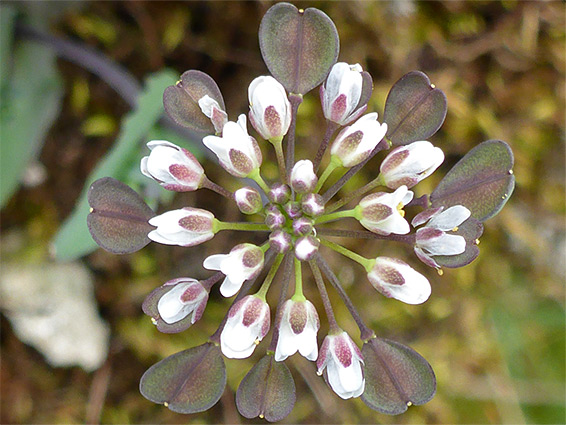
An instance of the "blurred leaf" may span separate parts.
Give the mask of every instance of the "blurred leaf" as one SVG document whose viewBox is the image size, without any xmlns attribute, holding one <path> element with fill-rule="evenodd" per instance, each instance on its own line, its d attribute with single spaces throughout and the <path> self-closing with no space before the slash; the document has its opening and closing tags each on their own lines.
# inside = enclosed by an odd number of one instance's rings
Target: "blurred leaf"
<svg viewBox="0 0 566 425">
<path fill-rule="evenodd" d="M 212 343 L 206 344 L 188 349 L 175 354 L 162 360 L 148 369 L 141 378 L 140 389 L 142 395 L 152 402 L 164 404 L 172 411 L 185 414 L 205 411 L 218 402 L 224 390 L 226 383 L 226 370 L 219 348 Z"/>
<path fill-rule="evenodd" d="M 116 127 L 116 123 L 114 119 L 110 116 L 106 114 L 96 114 L 86 119 L 81 126 L 81 130 L 84 135 L 88 137 L 99 136 L 106 136 L 114 132 Z"/>
<path fill-rule="evenodd" d="M 447 110 L 447 103 L 445 94 L 433 85 L 425 74 L 419 71 L 412 71 L 400 78 L 392 87 L 387 97 L 384 112 L 384 121 L 388 126 L 388 131 L 386 137 L 390 139 L 394 145 L 404 145 L 415 141 L 426 140 L 438 131 L 445 119 Z"/>
<path fill-rule="evenodd" d="M 364 361 L 365 390 L 361 397 L 362 401 L 371 408 L 384 414 L 396 415 L 405 412 L 410 404 L 419 405 L 424 404 L 431 400 L 436 391 L 436 379 L 430 364 L 419 354 L 411 348 L 397 342 L 381 338 L 374 338 L 363 345 L 362 350 Z"/>
<path fill-rule="evenodd" d="M 236 402 L 239 412 L 245 417 L 249 419 L 256 417 L 264 418 L 270 422 L 278 421 L 283 419 L 290 413 L 294 406 L 296 397 L 295 392 L 295 385 L 291 374 L 287 366 L 282 362 L 276 362 L 273 355 L 266 355 L 251 369 L 241 382 L 236 395 Z"/>
<path fill-rule="evenodd" d="M 305 10 L 299 9 L 289 3 L 278 3 L 270 8 L 263 17 L 259 31 L 259 40 L 262 56 L 271 74 L 286 88 L 289 93 L 304 94 L 320 84 L 324 80 L 337 59 L 339 50 L 339 39 L 337 30 L 331 19 L 323 12 L 317 9 L 309 8 Z"/>
<path fill-rule="evenodd" d="M 2 143 L 2 154 L 0 158 L 0 207 L 4 206 L 17 188 L 28 164 L 39 152 L 46 135 L 54 120 L 59 115 L 63 90 L 61 79 L 56 67 L 55 56 L 53 52 L 33 42 L 20 42 L 15 48 L 12 62 L 13 66 L 9 81 L 2 85 L 1 97 L 0 130 L 0 139 Z M 4 79 L 5 67 L 11 62 L 2 60 L 3 65 L 2 74 Z"/>
<path fill-rule="evenodd" d="M 499 140 L 491 140 L 479 144 L 465 155 L 446 175 L 431 194 L 430 200 L 433 207 L 462 205 L 470 210 L 472 216 L 482 222 L 496 215 L 503 207 L 513 192 L 515 180 L 512 169 L 514 161 L 512 152 L 507 143 Z"/>
<path fill-rule="evenodd" d="M 16 14 L 16 10 L 9 5 L 2 5 L 0 8 L 0 85 L 4 85 L 7 80 L 9 73 L 9 69 L 12 64 L 11 59 L 12 47 L 14 35 L 14 27 Z M 4 92 L 4 87 L 0 87 L 0 93 Z"/>
<path fill-rule="evenodd" d="M 215 81 L 206 73 L 196 70 L 190 70 L 183 73 L 179 82 L 166 88 L 163 94 L 163 104 L 166 112 L 177 124 L 197 131 L 209 133 L 214 133 L 214 128 L 210 119 L 202 111 L 198 103 L 201 98 L 207 95 L 217 102 L 224 111 L 225 107 L 222 95 Z"/>
<path fill-rule="evenodd" d="M 139 159 L 138 157 L 140 142 L 163 114 L 161 99 L 163 90 L 176 79 L 175 74 L 168 69 L 149 76 L 146 81 L 146 85 L 138 100 L 138 107 L 123 118 L 121 129 L 116 142 L 113 147 L 88 177 L 82 193 L 71 216 L 65 221 L 54 239 L 54 248 L 57 259 L 66 261 L 75 259 L 96 249 L 97 245 L 91 237 L 86 227 L 86 217 L 89 212 L 87 193 L 89 186 L 97 179 L 108 176 L 121 180 L 127 176 L 131 168 Z"/>
<path fill-rule="evenodd" d="M 89 189 L 87 196 L 91 211 L 87 218 L 87 224 L 91 235 L 98 245 L 110 252 L 118 254 L 132 253 L 146 246 L 151 241 L 147 236 L 153 228 L 148 222 L 155 214 L 138 194 L 128 186 L 121 182 L 110 177 L 105 177 L 94 182 Z"/>
</svg>

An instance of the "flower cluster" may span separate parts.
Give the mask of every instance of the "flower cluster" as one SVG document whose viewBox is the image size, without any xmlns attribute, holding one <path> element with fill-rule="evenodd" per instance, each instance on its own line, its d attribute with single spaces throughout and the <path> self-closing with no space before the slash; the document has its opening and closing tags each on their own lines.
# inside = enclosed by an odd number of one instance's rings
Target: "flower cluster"
<svg viewBox="0 0 566 425">
<path fill-rule="evenodd" d="M 435 379 L 430 364 L 410 348 L 378 337 L 366 325 L 322 254 L 325 249 L 334 250 L 362 266 L 369 282 L 382 295 L 410 304 L 423 304 L 431 294 L 430 280 L 403 260 L 382 255 L 366 258 L 331 240 L 335 237 L 388 240 L 408 245 L 425 265 L 438 269 L 465 265 L 475 258 L 483 221 L 503 206 L 472 191 L 478 186 L 477 176 L 469 173 L 467 164 L 455 167 L 432 194 L 415 198 L 412 188 L 430 175 L 444 162 L 443 151 L 426 140 L 438 130 L 446 113 L 445 95 L 420 72 L 409 73 L 395 84 L 388 96 L 383 123 L 376 112 L 365 113 L 371 93 L 371 79 L 359 64 L 336 62 L 337 50 L 328 61 L 325 52 L 309 52 L 309 62 L 286 61 L 280 44 L 297 38 L 297 24 L 281 28 L 289 37 L 273 37 L 270 28 L 284 17 L 308 25 L 312 44 L 337 42 L 337 36 L 330 41 L 327 33 L 335 34 L 333 21 L 316 9 L 299 10 L 284 2 L 270 9 L 260 27 L 261 52 L 273 76 L 259 76 L 248 85 L 249 111 L 231 122 L 218 87 L 210 77 L 197 71 L 188 71 L 175 86 L 168 87 L 164 97 L 165 109 L 178 124 L 210 129 L 202 143 L 215 154 L 221 167 L 235 178 L 246 178 L 234 193 L 210 181 L 203 168 L 189 151 L 166 141 L 151 141 L 147 145 L 151 152 L 141 160 L 141 172 L 169 190 L 180 192 L 208 188 L 234 203 L 247 220 L 234 223 L 220 221 L 209 211 L 191 206 L 152 216 L 140 232 L 156 243 L 191 247 L 208 241 L 221 231 L 253 231 L 266 235 L 262 244 L 243 243 L 204 259 L 203 268 L 217 272 L 202 282 L 189 277 L 176 278 L 153 291 L 144 303 L 144 310 L 162 332 L 180 332 L 202 317 L 212 286 L 221 281 L 219 292 L 226 298 L 236 296 L 222 324 L 206 345 L 182 352 L 155 365 L 145 374 L 141 387 L 144 396 L 182 413 L 201 411 L 215 404 L 222 391 L 201 388 L 211 398 L 202 406 L 186 395 L 199 389 L 185 387 L 194 368 L 182 367 L 205 357 L 217 359 L 218 346 L 225 357 L 242 359 L 251 356 L 272 328 L 272 337 L 265 360 L 260 361 L 244 379 L 236 397 L 242 415 L 278 420 L 288 413 L 294 401 L 294 383 L 281 361 L 297 353 L 316 363 L 317 369 L 337 395 L 344 399 L 361 396 L 367 405 L 385 413 L 400 413 L 412 404 L 424 404 L 434 395 Z M 296 115 L 304 94 L 320 84 L 320 102 L 328 126 L 313 160 L 294 160 Z M 326 287 L 325 278 L 337 290 L 359 328 L 363 349 L 337 323 Z M 332 200 L 348 180 L 380 151 L 389 150 L 376 177 L 366 185 Z M 328 323 L 328 333 L 319 345 L 320 319 L 314 302 L 306 298 L 302 285 L 313 283 L 302 277 L 305 264 L 311 271 Z M 263 151 L 272 144 L 280 172 L 280 181 L 267 183 L 262 177 Z M 226 381 L 219 362 L 200 374 L 194 385 L 207 385 L 206 380 Z M 104 213 L 93 205 L 90 226 L 96 241 L 107 248 L 113 240 L 103 240 L 96 219 Z M 277 391 L 290 394 L 284 407 L 271 405 L 264 395 L 272 384 Z M 266 297 L 280 275 L 281 289 L 274 317 Z M 173 392 L 164 382 L 159 393 L 149 382 L 161 379 L 184 383 Z M 405 216 L 406 205 L 422 209 L 411 221 Z M 303 65 L 301 78 L 311 83 L 294 80 L 295 68 Z M 261 276 L 263 282 L 254 294 L 247 294 Z M 352 218 L 360 223 L 356 230 L 347 224 Z M 292 296 L 288 296 L 288 283 L 295 282 Z M 248 120 L 259 139 L 250 134 Z M 260 374 L 265 384 L 257 386 Z M 319 171 L 328 151 L 326 165 Z M 505 197 L 511 195 L 508 182 Z M 416 373 L 403 373 L 408 367 Z M 423 386 L 407 380 L 420 380 Z"/>
</svg>

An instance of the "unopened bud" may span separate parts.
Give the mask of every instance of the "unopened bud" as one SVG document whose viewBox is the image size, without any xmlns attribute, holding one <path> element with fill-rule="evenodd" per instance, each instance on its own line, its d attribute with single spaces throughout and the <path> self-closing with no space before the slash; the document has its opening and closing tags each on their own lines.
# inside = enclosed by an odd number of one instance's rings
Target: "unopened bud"
<svg viewBox="0 0 566 425">
<path fill-rule="evenodd" d="M 288 202 L 284 207 L 284 209 L 288 216 L 293 220 L 301 216 L 302 216 L 302 212 L 301 205 L 299 202 L 294 201 L 292 202 Z"/>
<path fill-rule="evenodd" d="M 272 230 L 274 230 L 282 228 L 286 221 L 286 219 L 284 215 L 279 209 L 276 205 L 270 204 L 266 209 L 266 215 L 265 224 Z"/>
<path fill-rule="evenodd" d="M 285 184 L 280 183 L 276 183 L 271 186 L 271 189 L 268 194 L 268 197 L 271 202 L 283 205 L 288 202 L 291 196 L 291 189 Z"/>
<path fill-rule="evenodd" d="M 276 230 L 270 234 L 269 239 L 270 247 L 274 249 L 278 253 L 282 253 L 286 252 L 290 249 L 292 242 L 291 236 L 287 233 L 281 230 Z"/>
<path fill-rule="evenodd" d="M 293 231 L 295 235 L 299 236 L 303 236 L 308 234 L 312 231 L 313 227 L 313 220 L 309 218 L 305 217 L 299 217 L 299 218 L 293 221 Z"/>
<path fill-rule="evenodd" d="M 299 160 L 294 166 L 291 172 L 291 187 L 298 193 L 307 193 L 313 191 L 318 181 L 318 178 L 315 173 L 312 162 L 309 160 Z"/>
<path fill-rule="evenodd" d="M 251 187 L 244 187 L 237 190 L 234 194 L 234 198 L 237 204 L 239 209 L 242 213 L 250 215 L 258 213 L 263 207 L 261 196 L 259 192 L 255 189 Z"/>
<path fill-rule="evenodd" d="M 312 217 L 316 217 L 321 215 L 324 211 L 324 201 L 321 195 L 312 193 L 306 195 L 302 198 L 301 205 L 302 210 L 304 214 Z"/>
<path fill-rule="evenodd" d="M 295 257 L 301 261 L 308 261 L 312 259 L 316 254 L 320 245 L 320 241 L 315 237 L 311 235 L 298 238 L 295 244 Z"/>
</svg>

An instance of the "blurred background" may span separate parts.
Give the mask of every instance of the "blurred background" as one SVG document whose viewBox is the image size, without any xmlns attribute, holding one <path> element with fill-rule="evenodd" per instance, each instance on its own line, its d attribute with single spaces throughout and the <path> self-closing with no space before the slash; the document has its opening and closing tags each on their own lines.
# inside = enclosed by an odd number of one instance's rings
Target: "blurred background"
<svg viewBox="0 0 566 425">
<path fill-rule="evenodd" d="M 261 18 L 272 2 L 4 2 L 0 5 L 1 147 L 1 273 L 0 277 L 1 339 L 1 423 L 257 423 L 238 416 L 233 397 L 239 382 L 261 354 L 263 344 L 251 360 L 226 360 L 229 387 L 217 405 L 203 414 L 178 415 L 141 397 L 138 388 L 139 378 L 150 365 L 175 352 L 203 343 L 218 325 L 230 304 L 214 288 L 203 320 L 177 336 L 160 334 L 141 311 L 142 300 L 152 289 L 177 276 L 208 277 L 201 260 L 214 253 L 225 252 L 243 236 L 224 231 L 205 245 L 186 249 L 152 244 L 136 253 L 119 257 L 95 248 L 86 228 L 84 190 L 95 177 L 111 175 L 133 186 L 159 211 L 191 205 L 209 209 L 222 220 L 240 220 L 236 207 L 222 203 L 209 190 L 173 196 L 140 176 L 138 165 L 148 140 L 164 138 L 187 147 L 199 157 L 212 180 L 234 190 L 237 186 L 203 151 L 198 135 L 177 132 L 161 120 L 161 93 L 187 69 L 198 69 L 211 75 L 221 88 L 231 120 L 248 110 L 247 87 L 254 77 L 268 73 L 259 52 L 257 32 Z M 315 374 L 315 365 L 295 356 L 289 360 L 299 398 L 286 423 L 565 423 L 565 297 L 566 261 L 564 100 L 565 44 L 565 7 L 563 2 L 474 1 L 434 2 L 295 2 L 296 7 L 319 7 L 335 21 L 341 40 L 339 60 L 362 65 L 374 78 L 374 90 L 368 110 L 382 113 L 387 91 L 397 79 L 414 68 L 425 72 L 448 97 L 448 114 L 444 125 L 431 141 L 446 152 L 446 161 L 436 174 L 414 188 L 418 195 L 429 192 L 454 163 L 478 143 L 491 138 L 508 141 L 515 155 L 516 191 L 500 214 L 486 223 L 477 261 L 439 276 L 403 247 L 378 241 L 343 243 L 370 257 L 383 252 L 403 259 L 428 276 L 434 289 L 430 300 L 421 306 L 406 305 L 377 295 L 357 265 L 336 255 L 330 259 L 356 305 L 378 335 L 412 346 L 432 364 L 439 382 L 435 399 L 400 416 L 384 416 L 369 409 L 359 400 L 341 401 Z M 324 124 L 317 91 L 307 94 L 299 112 L 297 159 L 313 156 Z M 331 290 L 339 323 L 355 337 L 355 325 Z M 380 158 L 376 158 L 344 190 L 356 187 L 375 174 Z M 278 176 L 275 162 L 263 171 L 267 180 Z M 306 295 L 323 311 L 309 281 Z M 320 338 L 327 331 L 324 318 Z"/>
</svg>

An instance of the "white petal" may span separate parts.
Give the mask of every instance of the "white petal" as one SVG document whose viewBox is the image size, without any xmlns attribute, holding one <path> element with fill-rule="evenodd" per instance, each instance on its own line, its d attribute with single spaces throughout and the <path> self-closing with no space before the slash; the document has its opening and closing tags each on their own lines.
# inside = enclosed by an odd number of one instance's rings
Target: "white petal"
<svg viewBox="0 0 566 425">
<path fill-rule="evenodd" d="M 224 258 L 228 256 L 229 255 L 223 254 L 216 254 L 210 256 L 205 259 L 203 263 L 203 267 L 209 270 L 221 270 L 221 264 Z"/>
<path fill-rule="evenodd" d="M 443 234 L 443 235 L 437 238 L 429 240 L 424 243 L 419 242 L 419 246 L 427 251 L 431 255 L 455 255 L 463 253 L 465 251 L 466 241 L 462 236 L 456 235 Z"/>
<path fill-rule="evenodd" d="M 243 283 L 243 279 L 242 281 L 237 281 L 235 282 L 231 280 L 229 276 L 226 276 L 221 286 L 220 287 L 220 292 L 223 296 L 227 298 L 231 297 L 237 293 L 240 289 Z"/>
<path fill-rule="evenodd" d="M 316 332 L 312 330 L 305 329 L 301 334 L 297 335 L 297 343 L 299 351 L 301 355 L 309 360 L 314 361 L 318 356 L 318 347 L 317 343 Z"/>
<path fill-rule="evenodd" d="M 157 307 L 160 316 L 166 323 L 171 324 L 176 322 L 184 318 L 194 310 L 195 304 L 193 303 L 187 304 L 182 302 L 180 298 L 184 292 L 191 284 L 191 282 L 187 282 L 183 284 L 179 284 L 161 297 L 158 302 Z"/>
<path fill-rule="evenodd" d="M 467 208 L 461 205 L 457 205 L 447 209 L 441 213 L 432 218 L 427 225 L 427 227 L 431 227 L 446 231 L 451 230 L 461 224 L 470 217 L 471 213 Z"/>
</svg>

